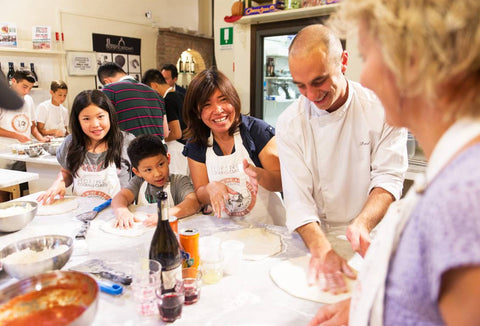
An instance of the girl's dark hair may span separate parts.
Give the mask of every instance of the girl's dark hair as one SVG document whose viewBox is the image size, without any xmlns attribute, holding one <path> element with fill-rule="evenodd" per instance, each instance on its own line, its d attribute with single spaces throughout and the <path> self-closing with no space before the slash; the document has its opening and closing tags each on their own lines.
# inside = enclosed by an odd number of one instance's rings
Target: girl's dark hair
<svg viewBox="0 0 480 326">
<path fill-rule="evenodd" d="M 121 168 L 121 157 L 123 141 L 123 135 L 118 125 L 116 112 L 108 97 L 102 92 L 98 90 L 86 90 L 79 93 L 75 98 L 73 103 L 69 121 L 69 125 L 72 136 L 72 141 L 68 149 L 66 160 L 67 160 L 67 168 L 75 177 L 78 170 L 84 161 L 90 139 L 82 130 L 78 117 L 81 111 L 92 104 L 100 108 L 108 113 L 110 124 L 110 128 L 108 132 L 101 142 L 106 142 L 108 148 L 103 168 L 106 168 L 109 164 L 113 162 L 117 168 Z"/>
<path fill-rule="evenodd" d="M 209 127 L 204 124 L 201 118 L 201 113 L 203 105 L 208 101 L 210 97 L 217 89 L 225 96 L 228 101 L 235 109 L 235 118 L 233 123 L 229 130 L 229 134 L 232 136 L 241 122 L 241 118 L 240 114 L 241 108 L 240 98 L 231 81 L 221 72 L 216 69 L 216 67 L 212 67 L 199 73 L 190 83 L 186 93 L 183 108 L 183 119 L 187 127 L 184 133 L 184 138 L 189 140 L 189 142 L 198 143 L 207 146 L 210 131 Z"/>
</svg>

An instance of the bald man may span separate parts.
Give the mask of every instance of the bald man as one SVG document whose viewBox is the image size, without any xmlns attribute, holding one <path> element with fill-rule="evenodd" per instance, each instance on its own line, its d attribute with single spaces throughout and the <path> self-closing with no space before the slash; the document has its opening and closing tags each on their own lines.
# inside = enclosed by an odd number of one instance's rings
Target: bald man
<svg viewBox="0 0 480 326">
<path fill-rule="evenodd" d="M 347 68 L 348 54 L 342 50 L 340 40 L 324 25 L 310 25 L 301 30 L 294 39 L 289 49 L 289 65 L 292 78 L 302 95 L 280 115 L 276 127 L 283 188 L 287 213 L 287 228 L 300 234 L 311 254 L 308 277 L 310 283 L 318 282 L 324 290 L 337 293 L 346 291 L 344 276 L 355 278 L 346 261 L 357 251 L 364 256 L 370 242 L 370 232 L 382 219 L 389 205 L 401 196 L 404 176 L 408 164 L 406 148 L 407 130 L 392 128 L 386 124 L 384 111 L 377 97 L 370 91 L 355 82 L 347 80 L 344 74 Z M 350 242 L 338 240 L 346 235 Z"/>
</svg>

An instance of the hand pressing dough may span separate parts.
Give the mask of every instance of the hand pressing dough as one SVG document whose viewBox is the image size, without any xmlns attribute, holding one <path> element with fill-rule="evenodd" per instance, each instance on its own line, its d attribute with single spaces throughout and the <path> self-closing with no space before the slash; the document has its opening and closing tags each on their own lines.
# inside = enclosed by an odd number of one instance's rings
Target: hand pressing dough
<svg viewBox="0 0 480 326">
<path fill-rule="evenodd" d="M 51 204 L 44 205 L 42 204 L 38 206 L 37 215 L 59 215 L 76 209 L 79 205 L 78 198 L 74 197 L 65 197 L 62 199 L 57 199 Z"/>
<path fill-rule="evenodd" d="M 335 303 L 341 301 L 350 297 L 353 288 L 354 280 L 347 278 L 345 278 L 347 284 L 348 292 L 336 295 L 322 291 L 319 285 L 309 286 L 307 280 L 307 272 L 310 256 L 303 256 L 290 259 L 277 264 L 271 268 L 270 273 L 271 278 L 277 286 L 291 295 L 300 298 L 327 304 Z"/>
<path fill-rule="evenodd" d="M 282 245 L 281 236 L 264 228 L 247 228 L 238 230 L 221 232 L 214 234 L 214 236 L 219 238 L 223 241 L 230 240 L 236 240 L 241 241 L 245 245 L 242 258 L 245 260 L 259 260 L 280 253 L 282 250 Z"/>
<path fill-rule="evenodd" d="M 131 205 L 130 204 L 129 209 L 141 222 L 135 222 L 133 228 L 125 229 L 114 227 L 116 219 L 114 218 L 110 220 L 103 223 L 100 227 L 101 230 L 107 233 L 125 237 L 138 237 L 142 235 L 153 227 L 146 227 L 142 222 L 147 218 L 149 213 L 144 211 L 151 211 L 148 209 L 141 209 L 144 207 Z"/>
</svg>

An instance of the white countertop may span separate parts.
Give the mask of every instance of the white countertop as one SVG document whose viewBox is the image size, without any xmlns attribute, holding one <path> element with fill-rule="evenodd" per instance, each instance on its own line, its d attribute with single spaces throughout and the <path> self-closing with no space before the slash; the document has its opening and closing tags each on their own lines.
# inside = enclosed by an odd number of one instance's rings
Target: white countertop
<svg viewBox="0 0 480 326">
<path fill-rule="evenodd" d="M 237 274 L 223 277 L 218 284 L 203 285 L 200 300 L 194 304 L 183 308 L 182 318 L 176 321 L 174 325 L 306 325 L 322 304 L 293 297 L 277 287 L 270 278 L 269 271 L 273 265 L 286 259 L 305 255 L 307 250 L 298 234 L 289 234 L 285 227 L 266 226 L 282 236 L 283 250 L 280 254 L 257 261 L 242 261 Z M 92 222 L 85 243 L 89 253 L 81 252 L 78 240 L 74 240 L 74 253 L 64 269 L 92 258 L 115 260 L 131 265 L 147 253 L 154 230 L 152 229 L 140 237 L 134 238 L 127 238 L 105 233 L 100 229 L 100 225 L 113 218 L 112 208 L 107 208 Z M 79 208 L 66 214 L 53 216 L 37 216 L 23 229 L 17 232 L 0 235 L 0 248 L 18 240 L 34 236 L 52 234 L 60 234 L 74 237 L 82 223 L 75 218 L 77 214 L 90 210 L 101 201 L 82 197 Z M 131 289 L 127 286 L 122 295 L 116 297 L 101 293 L 96 317 L 92 325 L 102 326 L 107 325 L 157 325 L 162 324 L 159 316 L 145 317 L 137 314 Z M 229 219 L 219 219 L 212 216 L 197 215 L 179 221 L 179 228 L 197 228 L 201 236 L 210 235 L 216 232 L 246 227 Z M 0 275 L 0 289 L 16 281 L 2 271 Z M 38 193 L 20 198 L 32 200 L 37 197 Z"/>
<path fill-rule="evenodd" d="M 33 173 L 13 170 L 5 169 L 0 169 L 0 188 L 8 187 L 22 183 L 31 181 L 36 180 L 40 177 L 37 173 Z"/>
<path fill-rule="evenodd" d="M 33 163 L 43 164 L 56 166 L 60 166 L 56 158 L 56 156 L 48 154 L 49 153 L 36 157 L 29 157 L 28 155 L 24 154 L 21 155 L 12 153 L 11 151 L 3 151 L 1 152 L 0 153 L 0 158 L 9 160 L 20 161 L 28 162 Z"/>
</svg>

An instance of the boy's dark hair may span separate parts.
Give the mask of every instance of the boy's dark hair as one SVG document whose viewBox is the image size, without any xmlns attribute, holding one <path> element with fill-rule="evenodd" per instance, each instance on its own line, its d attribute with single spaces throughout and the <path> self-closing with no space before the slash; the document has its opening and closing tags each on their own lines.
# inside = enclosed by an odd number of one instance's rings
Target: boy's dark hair
<svg viewBox="0 0 480 326">
<path fill-rule="evenodd" d="M 152 82 L 154 82 L 161 85 L 163 84 L 167 84 L 166 80 L 165 79 L 159 70 L 155 69 L 148 69 L 144 74 L 142 78 L 142 83 L 147 85 L 150 86 Z"/>
<path fill-rule="evenodd" d="M 26 80 L 31 83 L 35 83 L 36 80 L 34 76 L 30 70 L 16 70 L 12 78 L 15 79 L 15 80 L 17 83 L 23 80 Z"/>
<path fill-rule="evenodd" d="M 165 64 L 162 68 L 162 70 L 166 70 L 171 72 L 171 78 L 173 79 L 177 77 L 178 77 L 178 71 L 175 65 L 171 64 Z"/>
<path fill-rule="evenodd" d="M 117 75 L 119 73 L 126 74 L 126 72 L 117 64 L 113 62 L 106 62 L 99 67 L 97 72 L 98 78 L 103 85 L 104 83 L 104 78 L 112 77 Z"/>
<path fill-rule="evenodd" d="M 55 92 L 59 89 L 68 90 L 67 84 L 64 81 L 60 80 L 56 80 L 51 82 L 50 89 L 51 91 Z"/>
<path fill-rule="evenodd" d="M 162 140 L 159 136 L 155 135 L 146 134 L 137 137 L 130 143 L 127 149 L 127 153 L 129 157 L 131 163 L 133 167 L 138 168 L 139 162 L 143 159 L 158 155 L 160 154 L 167 157 L 167 152 L 166 147 Z"/>
</svg>

